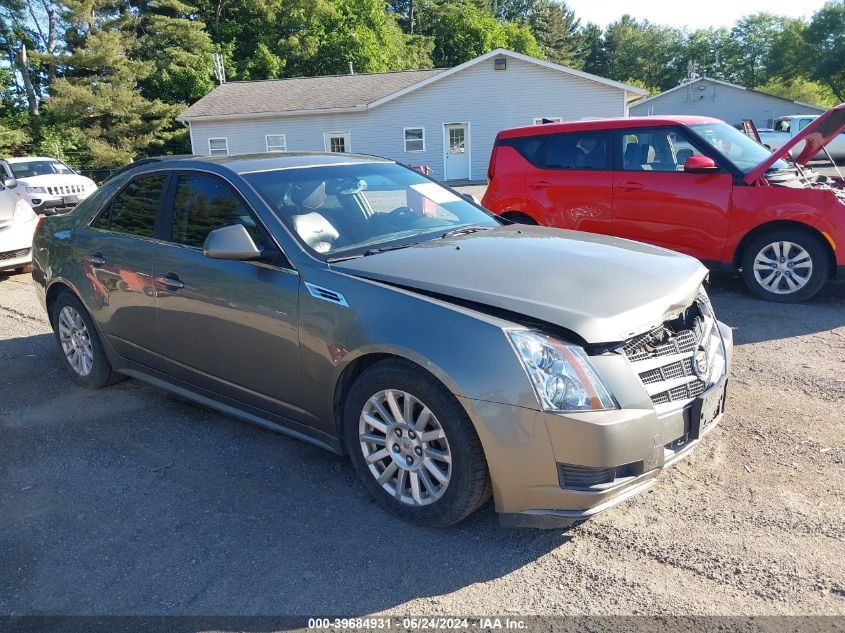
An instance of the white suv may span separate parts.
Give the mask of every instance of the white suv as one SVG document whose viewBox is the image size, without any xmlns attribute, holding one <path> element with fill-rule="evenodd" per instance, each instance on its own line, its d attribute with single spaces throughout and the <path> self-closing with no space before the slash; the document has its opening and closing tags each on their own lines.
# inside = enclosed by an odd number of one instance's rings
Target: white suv
<svg viewBox="0 0 845 633">
<path fill-rule="evenodd" d="M 0 177 L 0 271 L 14 270 L 18 272 L 24 272 L 32 263 L 32 246 L 33 236 L 38 224 L 38 217 L 28 203 L 15 192 L 16 183 L 14 179 L 9 177 Z"/>
<path fill-rule="evenodd" d="M 97 186 L 91 179 L 77 174 L 69 167 L 57 159 L 46 157 L 22 157 L 5 159 L 3 167 L 6 176 L 15 178 L 18 182 L 17 192 L 39 214 L 51 215 L 70 211 L 82 200 L 96 190 Z"/>
</svg>

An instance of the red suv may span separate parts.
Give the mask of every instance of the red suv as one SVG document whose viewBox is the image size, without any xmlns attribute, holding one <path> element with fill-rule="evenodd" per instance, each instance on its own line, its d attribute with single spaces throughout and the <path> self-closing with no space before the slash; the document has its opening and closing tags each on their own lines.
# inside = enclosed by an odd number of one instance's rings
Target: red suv
<svg viewBox="0 0 845 633">
<path fill-rule="evenodd" d="M 831 277 L 845 277 L 845 184 L 842 179 L 816 175 L 806 168 L 807 161 L 845 128 L 845 103 L 825 113 L 779 150 L 777 155 L 724 122 L 706 117 L 668 116 L 618 118 L 543 125 L 503 131 L 497 136 L 488 171 L 489 185 L 482 202 L 489 210 L 515 221 L 618 236 L 658 245 L 694 256 L 714 270 L 740 270 L 747 285 L 757 296 L 774 301 L 797 302 L 815 295 Z M 792 165 L 782 158 L 793 151 Z"/>
</svg>

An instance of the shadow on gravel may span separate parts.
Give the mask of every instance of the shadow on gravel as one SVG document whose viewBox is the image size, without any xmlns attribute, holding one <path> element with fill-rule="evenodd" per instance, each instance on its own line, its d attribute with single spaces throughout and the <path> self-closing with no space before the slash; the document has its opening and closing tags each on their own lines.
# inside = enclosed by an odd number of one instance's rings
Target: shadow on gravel
<svg viewBox="0 0 845 633">
<path fill-rule="evenodd" d="M 545 555 L 571 538 L 560 531 L 501 530 L 490 504 L 453 529 L 435 530 L 415 528 L 384 513 L 368 498 L 347 461 L 306 444 L 191 404 L 131 380 L 94 392 L 76 387 L 62 372 L 48 334 L 0 341 L 0 503 L 0 614 L 265 614 L 363 614 L 389 609 L 415 598 L 437 596 L 505 575 Z"/>
<path fill-rule="evenodd" d="M 739 277 L 734 275 L 711 274 L 711 282 L 708 291 L 718 318 L 733 328 L 735 343 L 739 345 L 824 332 L 845 326 L 845 282 L 830 283 L 815 297 L 807 302 L 796 304 L 787 304 L 764 301 L 757 298 L 748 291 Z"/>
</svg>

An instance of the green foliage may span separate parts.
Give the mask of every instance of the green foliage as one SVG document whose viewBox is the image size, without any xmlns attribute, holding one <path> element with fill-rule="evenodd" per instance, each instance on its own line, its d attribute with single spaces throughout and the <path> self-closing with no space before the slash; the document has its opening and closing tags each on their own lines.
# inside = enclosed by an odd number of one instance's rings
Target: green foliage
<svg viewBox="0 0 845 633">
<path fill-rule="evenodd" d="M 684 38 L 682 32 L 673 28 L 653 24 L 646 21 L 640 22 L 625 14 L 621 19 L 609 25 L 605 31 L 600 46 L 600 54 L 605 76 L 624 82 L 637 81 L 655 93 L 679 84 L 686 74 L 683 54 Z"/>
<path fill-rule="evenodd" d="M 838 100 L 829 86 L 798 76 L 790 80 L 774 78 L 767 83 L 756 88 L 760 91 L 796 101 L 828 107 L 832 107 L 837 104 Z"/>
<path fill-rule="evenodd" d="M 451 67 L 500 47 L 506 48 L 529 55 L 542 57 L 543 53 L 529 29 L 512 22 L 501 23 L 490 13 L 469 0 L 441 1 L 423 4 L 420 13 L 420 33 L 431 37 L 434 43 L 432 57 L 434 67 Z"/>
<path fill-rule="evenodd" d="M 533 0 L 527 23 L 545 57 L 551 61 L 563 65 L 578 68 L 583 67 L 587 38 L 581 28 L 580 20 L 576 16 L 574 12 L 567 7 L 565 3 L 560 3 L 554 0 Z"/>
<path fill-rule="evenodd" d="M 823 83 L 831 89 L 837 100 L 841 102 L 845 101 L 845 0 L 834 0 L 826 3 L 823 8 L 814 14 L 806 32 L 806 40 L 812 50 L 812 69 L 810 73 L 811 78 Z"/>
</svg>

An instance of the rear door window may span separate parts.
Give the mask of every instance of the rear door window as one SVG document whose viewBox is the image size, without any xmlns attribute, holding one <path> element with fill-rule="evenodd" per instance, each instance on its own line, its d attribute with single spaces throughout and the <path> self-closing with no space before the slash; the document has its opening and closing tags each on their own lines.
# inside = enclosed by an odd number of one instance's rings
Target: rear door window
<svg viewBox="0 0 845 633">
<path fill-rule="evenodd" d="M 165 173 L 135 178 L 118 193 L 107 208 L 92 222 L 91 227 L 135 237 L 152 238 L 155 234 L 155 223 L 162 195 L 167 179 Z"/>
<path fill-rule="evenodd" d="M 543 149 L 540 153 L 542 157 L 542 167 L 547 169 L 564 170 L 608 170 L 608 145 L 606 133 L 562 133 L 550 135 Z"/>
</svg>

